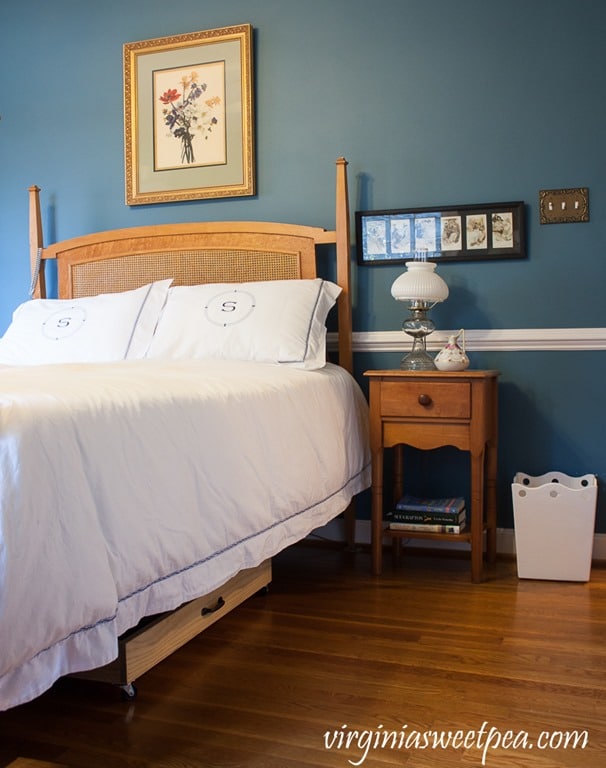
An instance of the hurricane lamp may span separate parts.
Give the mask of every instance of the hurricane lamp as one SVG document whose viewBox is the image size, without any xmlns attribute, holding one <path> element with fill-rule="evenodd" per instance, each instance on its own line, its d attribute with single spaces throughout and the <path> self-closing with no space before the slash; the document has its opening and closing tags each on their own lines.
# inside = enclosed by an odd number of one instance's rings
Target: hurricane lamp
<svg viewBox="0 0 606 768">
<path fill-rule="evenodd" d="M 412 350 L 402 358 L 400 368 L 408 370 L 436 370 L 434 359 L 426 352 L 426 337 L 435 330 L 435 325 L 428 315 L 429 310 L 448 297 L 449 291 L 447 284 L 436 272 L 436 265 L 419 256 L 414 261 L 406 262 L 406 271 L 395 280 L 391 288 L 392 296 L 397 300 L 407 303 L 410 314 L 403 322 L 402 328 L 413 340 Z"/>
</svg>

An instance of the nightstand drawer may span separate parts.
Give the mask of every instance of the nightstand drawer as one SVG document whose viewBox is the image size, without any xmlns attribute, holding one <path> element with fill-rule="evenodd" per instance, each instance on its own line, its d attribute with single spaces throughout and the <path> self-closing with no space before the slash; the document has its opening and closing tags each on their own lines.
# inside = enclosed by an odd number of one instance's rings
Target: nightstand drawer
<svg viewBox="0 0 606 768">
<path fill-rule="evenodd" d="M 401 381 L 384 381 L 381 386 L 381 397 L 380 408 L 382 416 L 431 418 L 440 419 L 469 419 L 471 415 L 471 386 L 469 382 L 463 382 Z"/>
</svg>

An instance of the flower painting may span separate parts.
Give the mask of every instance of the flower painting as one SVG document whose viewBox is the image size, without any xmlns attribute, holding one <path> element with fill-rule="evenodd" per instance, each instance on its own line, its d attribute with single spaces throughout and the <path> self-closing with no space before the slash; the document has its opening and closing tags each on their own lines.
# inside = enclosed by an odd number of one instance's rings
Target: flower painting
<svg viewBox="0 0 606 768">
<path fill-rule="evenodd" d="M 215 62 L 196 68 L 161 70 L 154 73 L 154 167 L 155 171 L 179 168 L 218 165 L 226 162 L 225 118 L 224 101 L 224 62 Z"/>
<path fill-rule="evenodd" d="M 244 24 L 125 43 L 123 49 L 124 82 L 125 201 L 128 206 L 251 195 L 255 193 L 252 25 Z"/>
</svg>

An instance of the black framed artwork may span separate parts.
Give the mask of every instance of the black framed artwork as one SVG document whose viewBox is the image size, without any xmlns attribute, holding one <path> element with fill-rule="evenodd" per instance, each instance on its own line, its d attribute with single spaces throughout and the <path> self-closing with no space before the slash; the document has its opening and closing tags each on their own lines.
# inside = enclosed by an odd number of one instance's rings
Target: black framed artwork
<svg viewBox="0 0 606 768">
<path fill-rule="evenodd" d="M 362 265 L 402 263 L 419 257 L 438 262 L 520 258 L 526 257 L 524 202 L 512 202 L 426 208 L 415 208 L 373 211 L 359 211 L 355 212 L 358 263 Z"/>
</svg>

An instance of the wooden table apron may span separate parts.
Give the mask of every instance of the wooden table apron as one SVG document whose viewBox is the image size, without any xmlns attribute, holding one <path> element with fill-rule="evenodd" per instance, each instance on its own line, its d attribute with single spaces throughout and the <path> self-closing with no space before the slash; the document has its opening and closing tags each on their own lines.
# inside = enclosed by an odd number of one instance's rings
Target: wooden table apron
<svg viewBox="0 0 606 768">
<path fill-rule="evenodd" d="M 471 578 L 474 583 L 482 580 L 484 553 L 483 538 L 486 531 L 486 557 L 489 562 L 496 560 L 496 491 L 498 420 L 497 380 L 500 372 L 492 370 L 469 370 L 460 372 L 385 370 L 373 370 L 365 372 L 370 381 L 370 437 L 372 456 L 372 502 L 371 525 L 372 569 L 375 576 L 382 572 L 383 518 L 384 448 L 394 448 L 396 452 L 394 486 L 401 494 L 403 482 L 402 445 L 409 445 L 424 451 L 450 445 L 470 454 L 471 521 L 469 532 L 460 534 L 412 534 L 417 537 L 469 541 L 471 550 Z"/>
</svg>

